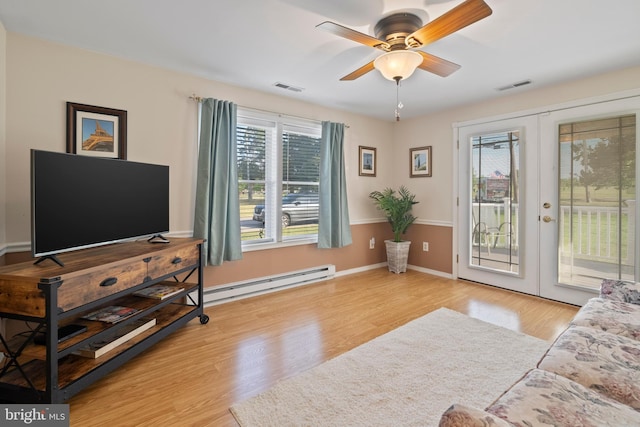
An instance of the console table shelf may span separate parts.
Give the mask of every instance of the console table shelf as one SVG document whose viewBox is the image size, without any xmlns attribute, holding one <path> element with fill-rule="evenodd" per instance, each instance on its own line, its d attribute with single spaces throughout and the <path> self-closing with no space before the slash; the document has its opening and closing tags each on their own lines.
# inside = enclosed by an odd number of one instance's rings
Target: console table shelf
<svg viewBox="0 0 640 427">
<path fill-rule="evenodd" d="M 208 323 L 208 316 L 203 313 L 202 260 L 201 239 L 176 239 L 167 244 L 151 244 L 145 241 L 121 243 L 59 255 L 66 266 L 24 263 L 0 267 L 0 317 L 31 322 L 33 329 L 10 339 L 0 336 L 1 347 L 9 361 L 0 372 L 0 400 L 22 403 L 61 403 L 198 316 L 202 324 Z M 156 324 L 95 359 L 74 354 L 78 349 L 113 335 L 116 330 L 139 320 L 155 318 Z M 135 314 L 115 324 L 81 318 L 87 314 L 106 306 L 122 306 L 137 309 Z M 180 292 L 161 300 L 133 295 L 134 291 L 171 279 L 169 284 L 182 288 Z M 86 326 L 87 330 L 58 344 L 58 328 L 71 323 Z M 46 345 L 33 344 L 33 338 L 44 329 Z M 185 282 L 196 271 L 197 283 Z"/>
</svg>

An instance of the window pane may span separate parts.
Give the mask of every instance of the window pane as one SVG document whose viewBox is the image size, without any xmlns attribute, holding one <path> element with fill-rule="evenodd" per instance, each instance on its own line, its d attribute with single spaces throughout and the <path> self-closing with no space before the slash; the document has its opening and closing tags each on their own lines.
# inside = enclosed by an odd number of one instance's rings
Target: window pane
<svg viewBox="0 0 640 427">
<path fill-rule="evenodd" d="M 243 243 L 275 242 L 303 237 L 317 236 L 319 167 L 320 159 L 320 124 L 311 122 L 295 123 L 296 121 L 261 112 L 244 111 L 239 115 L 237 129 L 237 155 L 241 214 L 241 230 Z"/>
<path fill-rule="evenodd" d="M 320 153 L 320 138 L 289 132 L 283 132 L 283 149 L 282 153 L 283 163 L 283 182 L 288 183 L 295 188 L 297 182 L 306 183 L 319 182 Z M 293 187 L 290 192 L 294 191 Z"/>
<path fill-rule="evenodd" d="M 483 135 L 472 138 L 472 189 L 471 236 L 471 265 L 517 274 L 520 270 L 520 257 L 518 240 L 519 212 L 519 132 L 514 131 Z"/>
<path fill-rule="evenodd" d="M 283 183 L 282 214 L 282 227 L 283 239 L 294 238 L 316 234 L 318 230 L 318 214 L 319 210 L 318 189 L 318 185 L 296 185 L 297 192 L 287 193 L 287 188 L 293 188 Z"/>
<path fill-rule="evenodd" d="M 625 116 L 563 124 L 559 128 L 560 177 L 559 254 L 559 283 L 598 288 L 602 278 L 634 280 L 635 256 L 635 244 L 636 144 L 635 114 Z"/>
<path fill-rule="evenodd" d="M 243 241 L 252 240 L 257 240 L 265 238 L 264 227 L 265 186 L 266 168 L 266 154 L 267 131 L 263 128 L 246 126 L 239 124 L 237 128 L 237 156 L 239 187 L 241 231 L 241 237 Z"/>
<path fill-rule="evenodd" d="M 285 131 L 283 137 L 282 157 L 283 161 L 282 209 L 281 214 L 283 239 L 298 238 L 302 236 L 317 235 L 318 227 L 318 214 L 319 210 L 318 193 L 320 158 L 320 137 L 295 132 Z"/>
</svg>

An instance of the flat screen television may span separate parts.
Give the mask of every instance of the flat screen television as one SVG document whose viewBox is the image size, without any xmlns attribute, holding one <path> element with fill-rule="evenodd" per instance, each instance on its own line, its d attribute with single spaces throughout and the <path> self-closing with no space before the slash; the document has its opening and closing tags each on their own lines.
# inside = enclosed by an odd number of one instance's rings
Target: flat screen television
<svg viewBox="0 0 640 427">
<path fill-rule="evenodd" d="M 31 232 L 32 253 L 34 257 L 50 258 L 59 263 L 54 254 L 149 236 L 159 236 L 169 231 L 169 166 L 37 150 L 31 150 Z"/>
</svg>

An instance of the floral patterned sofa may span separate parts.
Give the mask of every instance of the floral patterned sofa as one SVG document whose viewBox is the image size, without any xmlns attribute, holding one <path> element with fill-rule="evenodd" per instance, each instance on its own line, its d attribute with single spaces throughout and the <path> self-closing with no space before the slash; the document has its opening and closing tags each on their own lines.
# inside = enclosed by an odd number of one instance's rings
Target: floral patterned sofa
<svg viewBox="0 0 640 427">
<path fill-rule="evenodd" d="M 640 426 L 640 284 L 613 280 L 602 280 L 599 298 L 592 298 L 578 312 L 568 327 L 556 340 L 537 365 L 485 410 L 454 403 L 441 417 L 440 427 L 486 427 L 515 426 L 522 427 L 545 426 Z"/>
</svg>

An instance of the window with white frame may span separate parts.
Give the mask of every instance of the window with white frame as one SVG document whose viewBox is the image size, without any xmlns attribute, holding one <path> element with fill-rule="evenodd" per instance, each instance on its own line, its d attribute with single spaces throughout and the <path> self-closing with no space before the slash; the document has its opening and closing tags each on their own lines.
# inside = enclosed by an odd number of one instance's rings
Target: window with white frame
<svg viewBox="0 0 640 427">
<path fill-rule="evenodd" d="M 317 239 L 319 204 L 318 196 L 321 124 L 317 122 L 239 108 L 237 123 L 237 154 L 242 244 L 285 242 L 298 239 Z"/>
</svg>

